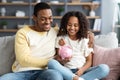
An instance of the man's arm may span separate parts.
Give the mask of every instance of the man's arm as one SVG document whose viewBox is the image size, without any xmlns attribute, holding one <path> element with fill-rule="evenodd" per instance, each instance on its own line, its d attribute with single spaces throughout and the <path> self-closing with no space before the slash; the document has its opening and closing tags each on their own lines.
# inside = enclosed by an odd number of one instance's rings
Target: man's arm
<svg viewBox="0 0 120 80">
<path fill-rule="evenodd" d="M 94 44 L 94 33 L 93 33 L 90 31 L 88 31 L 88 35 L 89 41 L 88 43 L 89 47 L 93 48 Z"/>
<path fill-rule="evenodd" d="M 28 66 L 31 67 L 35 67 L 42 68 L 46 66 L 48 62 L 48 59 L 44 58 L 40 57 L 42 58 L 38 57 L 35 57 L 30 54 L 31 51 L 28 43 L 25 35 L 26 34 L 23 30 L 22 32 L 18 32 L 16 35 L 15 42 L 15 52 L 17 61 L 19 62 L 21 66 L 28 67 Z"/>
</svg>

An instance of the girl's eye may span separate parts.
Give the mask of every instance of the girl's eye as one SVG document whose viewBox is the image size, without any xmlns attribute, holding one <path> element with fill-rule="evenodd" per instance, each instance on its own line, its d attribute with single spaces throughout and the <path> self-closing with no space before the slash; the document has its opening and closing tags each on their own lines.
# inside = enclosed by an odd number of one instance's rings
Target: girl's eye
<svg viewBox="0 0 120 80">
<path fill-rule="evenodd" d="M 68 24 L 68 26 L 72 26 L 72 24 Z"/>
<path fill-rule="evenodd" d="M 78 24 L 74 24 L 75 28 L 76 27 L 80 26 Z"/>
<path fill-rule="evenodd" d="M 68 24 L 68 26 L 80 27 L 79 26 L 78 24 Z"/>
</svg>

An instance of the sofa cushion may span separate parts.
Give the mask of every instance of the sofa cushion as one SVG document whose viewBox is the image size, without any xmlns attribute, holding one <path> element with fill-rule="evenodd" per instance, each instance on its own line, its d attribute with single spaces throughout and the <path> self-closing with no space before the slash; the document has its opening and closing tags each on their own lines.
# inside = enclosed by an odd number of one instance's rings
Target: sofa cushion
<svg viewBox="0 0 120 80">
<path fill-rule="evenodd" d="M 95 44 L 103 47 L 110 48 L 117 48 L 118 46 L 118 41 L 117 34 L 115 32 L 111 32 L 107 34 L 97 35 L 95 37 Z"/>
<path fill-rule="evenodd" d="M 11 72 L 11 67 L 13 63 L 15 57 L 14 56 L 14 38 L 16 37 L 12 36 L 6 36 L 4 37 L 0 37 L 0 75 L 2 75 L 6 73 Z"/>
<path fill-rule="evenodd" d="M 110 68 L 110 72 L 109 75 L 103 80 L 118 80 L 118 79 L 120 76 L 120 48 L 115 48 L 109 49 L 111 48 L 106 48 L 96 45 L 95 44 L 94 49 L 93 63 L 93 67 L 94 66 L 101 64 L 107 64 Z"/>
</svg>

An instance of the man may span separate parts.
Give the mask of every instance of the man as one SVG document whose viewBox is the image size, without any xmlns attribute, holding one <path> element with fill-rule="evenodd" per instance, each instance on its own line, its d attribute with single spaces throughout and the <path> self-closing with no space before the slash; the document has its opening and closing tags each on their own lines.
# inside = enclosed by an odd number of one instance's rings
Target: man
<svg viewBox="0 0 120 80">
<path fill-rule="evenodd" d="M 13 65 L 12 68 L 12 69 L 14 73 L 10 73 L 6 74 L 1 77 L 0 76 L 0 80 L 63 80 L 63 77 L 57 71 L 48 69 L 46 68 L 48 63 L 49 59 L 53 58 L 53 57 L 55 54 L 55 46 L 56 32 L 51 26 L 52 20 L 53 22 L 52 16 L 52 12 L 51 7 L 47 4 L 43 2 L 36 4 L 34 8 L 33 19 L 35 24 L 33 25 L 35 26 L 27 26 L 21 29 L 16 33 L 15 42 L 15 50 L 16 60 Z"/>
</svg>

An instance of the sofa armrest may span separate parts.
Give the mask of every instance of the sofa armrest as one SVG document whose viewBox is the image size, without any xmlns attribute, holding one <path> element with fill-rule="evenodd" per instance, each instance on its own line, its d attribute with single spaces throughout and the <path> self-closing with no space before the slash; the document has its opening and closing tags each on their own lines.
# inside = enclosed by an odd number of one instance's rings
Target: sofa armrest
<svg viewBox="0 0 120 80">
<path fill-rule="evenodd" d="M 2 75 L 6 73 L 11 72 L 11 68 L 14 60 L 15 58 L 14 54 L 15 56 L 14 51 L 14 40 L 15 36 L 3 36 L 5 37 L 0 37 L 0 75 Z"/>
</svg>

